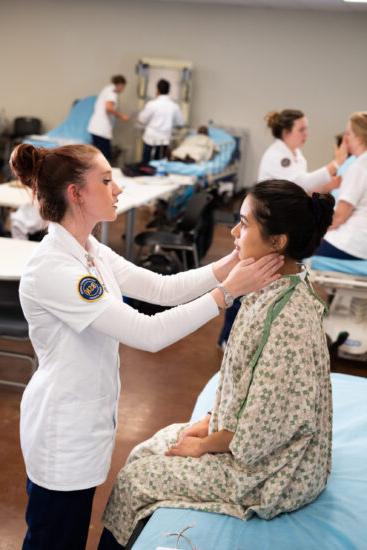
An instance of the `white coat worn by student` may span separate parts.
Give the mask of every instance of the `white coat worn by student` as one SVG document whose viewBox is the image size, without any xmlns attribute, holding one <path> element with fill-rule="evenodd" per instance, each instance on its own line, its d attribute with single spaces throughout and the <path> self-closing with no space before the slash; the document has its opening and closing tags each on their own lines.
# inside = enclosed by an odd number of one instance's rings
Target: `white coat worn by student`
<svg viewBox="0 0 367 550">
<path fill-rule="evenodd" d="M 224 307 L 229 295 L 238 296 L 278 278 L 276 272 L 282 263 L 278 257 L 256 262 L 240 262 L 236 251 L 211 265 L 184 273 L 165 277 L 134 266 L 90 235 L 97 222 L 116 220 L 116 205 L 121 189 L 113 182 L 110 164 L 95 147 L 84 145 L 67 146 L 46 150 L 23 144 L 12 152 L 11 165 L 18 178 L 36 194 L 42 217 L 49 221 L 49 233 L 38 247 L 22 275 L 20 286 L 20 299 L 29 327 L 30 337 L 39 360 L 39 367 L 24 392 L 21 405 L 21 444 L 28 477 L 27 532 L 22 550 L 57 550 L 84 549 L 87 539 L 94 489 L 106 479 L 110 464 L 116 430 L 117 416 L 116 411 L 120 391 L 118 342 L 145 350 L 157 351 L 190 333 L 217 315 L 219 306 Z M 122 302 L 122 295 L 165 305 L 182 305 L 150 317 L 141 314 Z M 216 288 L 221 280 L 224 286 Z"/>
<path fill-rule="evenodd" d="M 275 140 L 264 153 L 260 163 L 257 181 L 264 181 L 272 179 L 286 180 L 291 181 L 299 185 L 308 193 L 316 191 L 325 193 L 339 186 L 341 181 L 335 177 L 340 165 L 344 162 L 347 152 L 344 144 L 335 152 L 335 159 L 326 165 L 312 172 L 308 172 L 307 162 L 301 150 L 308 137 L 308 122 L 302 111 L 287 109 L 280 112 L 269 113 L 265 118 Z"/>
</svg>

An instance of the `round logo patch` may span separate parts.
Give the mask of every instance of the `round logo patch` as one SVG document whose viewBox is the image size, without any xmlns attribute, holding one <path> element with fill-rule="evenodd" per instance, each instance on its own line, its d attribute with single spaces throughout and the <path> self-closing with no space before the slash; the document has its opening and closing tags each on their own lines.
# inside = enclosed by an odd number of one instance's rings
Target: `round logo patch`
<svg viewBox="0 0 367 550">
<path fill-rule="evenodd" d="M 291 163 L 290 159 L 286 158 L 283 158 L 281 161 L 281 166 L 284 167 L 288 167 Z"/>
<path fill-rule="evenodd" d="M 92 276 L 85 276 L 79 281 L 78 290 L 81 297 L 86 300 L 91 301 L 99 299 L 103 294 L 104 290 L 101 284 L 97 278 Z"/>
</svg>

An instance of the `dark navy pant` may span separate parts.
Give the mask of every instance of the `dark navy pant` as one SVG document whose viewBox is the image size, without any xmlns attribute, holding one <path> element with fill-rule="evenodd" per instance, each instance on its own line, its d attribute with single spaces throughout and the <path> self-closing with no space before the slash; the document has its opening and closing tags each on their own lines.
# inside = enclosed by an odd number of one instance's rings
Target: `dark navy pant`
<svg viewBox="0 0 367 550">
<path fill-rule="evenodd" d="M 93 145 L 98 149 L 99 149 L 108 161 L 111 161 L 111 140 L 108 139 L 103 137 L 92 134 L 91 133 L 92 141 Z"/>
<path fill-rule="evenodd" d="M 22 550 L 84 550 L 86 546 L 95 487 L 89 489 L 72 491 L 56 491 L 43 488 L 27 479 L 27 492 L 29 500 L 26 512 L 26 520 L 28 528 L 24 541 Z"/>
<path fill-rule="evenodd" d="M 338 259 L 353 260 L 360 260 L 362 259 L 349 254 L 340 249 L 339 249 L 324 239 L 323 239 L 320 244 L 319 248 L 313 254 L 316 255 Z"/>
<path fill-rule="evenodd" d="M 168 146 L 163 145 L 161 146 L 152 146 L 145 143 L 143 145 L 143 150 L 142 163 L 146 165 L 152 160 L 159 160 L 166 157 L 168 149 Z"/>
</svg>

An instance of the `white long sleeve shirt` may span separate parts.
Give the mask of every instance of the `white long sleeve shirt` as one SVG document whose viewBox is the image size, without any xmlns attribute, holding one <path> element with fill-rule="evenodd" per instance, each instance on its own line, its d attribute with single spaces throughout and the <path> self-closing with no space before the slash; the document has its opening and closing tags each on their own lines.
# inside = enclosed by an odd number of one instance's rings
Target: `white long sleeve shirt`
<svg viewBox="0 0 367 550">
<path fill-rule="evenodd" d="M 183 116 L 179 107 L 168 95 L 162 94 L 152 100 L 148 101 L 144 108 L 138 115 L 138 121 L 146 127 L 143 136 L 143 141 L 148 145 L 154 146 L 163 145 L 169 145 L 173 127 L 180 126 L 184 124 Z"/>
<path fill-rule="evenodd" d="M 307 162 L 301 151 L 298 149 L 293 153 L 283 141 L 277 138 L 268 148 L 261 159 L 257 181 L 264 181 L 270 179 L 281 179 L 291 181 L 302 187 L 306 192 L 310 193 L 318 187 L 330 181 L 331 177 L 326 167 L 321 168 L 311 172 L 307 172 Z"/>
<path fill-rule="evenodd" d="M 165 277 L 140 268 L 122 258 L 90 236 L 87 245 L 88 254 L 94 259 L 94 267 L 88 260 L 86 251 L 62 225 L 51 223 L 48 234 L 40 244 L 22 276 L 20 287 L 20 297 L 23 310 L 29 325 L 29 334 L 39 361 L 39 366 L 23 394 L 21 406 L 21 444 L 28 477 L 39 486 L 55 490 L 77 490 L 96 486 L 104 482 L 108 473 L 114 442 L 116 426 L 116 410 L 120 391 L 119 374 L 119 342 L 141 349 L 155 351 L 169 345 L 195 330 L 218 314 L 218 307 L 210 294 L 204 294 L 218 284 L 211 265 L 187 272 Z M 165 305 L 183 304 L 175 308 L 150 317 L 136 311 L 122 301 L 122 295 Z"/>
</svg>

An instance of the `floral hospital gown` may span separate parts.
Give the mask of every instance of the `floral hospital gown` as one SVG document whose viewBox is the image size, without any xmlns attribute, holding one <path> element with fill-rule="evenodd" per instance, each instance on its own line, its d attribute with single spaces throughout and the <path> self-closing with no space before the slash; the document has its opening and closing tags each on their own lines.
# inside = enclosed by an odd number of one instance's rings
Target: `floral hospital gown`
<svg viewBox="0 0 367 550">
<path fill-rule="evenodd" d="M 304 277 L 285 276 L 258 292 L 246 295 L 233 327 L 223 360 L 208 433 L 224 429 L 234 432 L 229 452 L 205 454 L 199 458 L 183 457 L 167 457 L 163 454 L 175 441 L 187 424 L 175 424 L 161 430 L 150 439 L 135 447 L 118 476 L 104 514 L 103 522 L 121 544 L 126 544 L 138 520 L 149 515 L 159 507 L 187 508 L 227 514 L 246 520 L 255 514 L 268 520 L 281 513 L 294 510 L 314 500 L 325 487 L 331 464 L 331 437 L 332 419 L 329 356 L 322 324 L 324 307 L 315 295 Z"/>
</svg>

